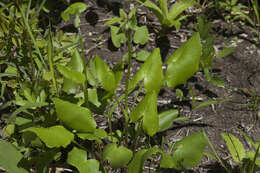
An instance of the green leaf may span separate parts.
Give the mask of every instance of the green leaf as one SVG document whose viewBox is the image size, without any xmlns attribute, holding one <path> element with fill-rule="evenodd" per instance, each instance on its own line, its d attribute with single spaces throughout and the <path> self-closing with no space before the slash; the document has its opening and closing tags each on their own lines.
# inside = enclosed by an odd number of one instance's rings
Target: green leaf
<svg viewBox="0 0 260 173">
<path fill-rule="evenodd" d="M 202 53 L 202 46 L 201 46 L 199 33 L 195 33 L 189 40 L 172 54 L 167 61 L 166 64 L 168 64 L 167 70 L 165 76 L 168 87 L 173 87 L 173 89 L 176 85 L 183 84 L 191 77 L 195 74 L 194 73 L 198 71 L 199 67 L 200 57 Z"/>
<path fill-rule="evenodd" d="M 56 65 L 58 70 L 62 75 L 71 80 L 74 82 L 79 83 L 79 84 L 84 83 L 86 79 L 84 74 L 75 70 L 69 68 L 58 64 Z"/>
<path fill-rule="evenodd" d="M 97 129 L 93 132 L 95 133 L 79 133 L 76 135 L 80 136 L 78 137 L 84 140 L 97 140 L 106 138 L 108 136 L 105 130 L 103 129 Z"/>
<path fill-rule="evenodd" d="M 35 127 L 28 128 L 24 130 L 23 131 L 23 132 L 30 131 L 35 133 L 49 148 L 58 147 L 64 147 L 64 148 L 71 143 L 71 142 L 74 138 L 74 135 L 63 127 L 64 126 L 58 125 L 57 126 L 53 126 L 48 128 L 44 128 L 40 127 L 39 128 Z"/>
<path fill-rule="evenodd" d="M 146 90 L 146 92 L 150 92 L 156 90 L 154 91 L 159 91 L 162 85 L 163 78 L 162 63 L 160 52 L 160 50 L 161 49 L 157 48 L 153 50 L 153 51 L 147 59 L 130 82 L 129 85 L 129 90 L 133 89 L 140 81 L 144 79 L 144 86 Z"/>
<path fill-rule="evenodd" d="M 146 160 L 152 155 L 157 153 L 161 153 L 161 150 L 157 148 L 154 147 L 149 149 L 145 149 L 139 150 L 139 151 L 135 153 L 134 157 L 130 163 L 128 167 L 128 173 L 143 173 L 143 167 Z"/>
<path fill-rule="evenodd" d="M 180 14 L 188 8 L 194 5 L 199 5 L 199 4 L 192 0 L 184 0 L 180 1 L 176 3 L 170 8 L 169 13 L 169 19 L 170 21 L 174 21 Z"/>
<path fill-rule="evenodd" d="M 75 130 L 77 130 L 77 132 L 94 132 L 96 127 L 96 123 L 94 119 L 90 110 L 86 108 L 78 106 L 78 105 L 70 103 L 71 102 L 64 101 L 58 98 L 53 98 L 53 102 L 54 102 L 57 114 L 57 117 L 67 126 Z"/>
<path fill-rule="evenodd" d="M 159 114 L 159 127 L 158 132 L 160 132 L 164 131 L 168 129 L 172 126 L 173 121 L 178 117 L 178 110 L 174 109 L 170 110 L 168 110 Z"/>
<path fill-rule="evenodd" d="M 99 171 L 99 162 L 97 160 L 93 159 L 91 159 L 87 160 L 87 152 L 81 149 L 75 147 L 68 153 L 68 157 L 67 162 L 68 163 L 76 167 L 80 173 L 101 173 L 101 171 Z"/>
<path fill-rule="evenodd" d="M 160 8 L 164 17 L 167 18 L 168 18 L 168 11 L 167 0 L 159 0 Z"/>
<path fill-rule="evenodd" d="M 246 154 L 245 150 L 242 143 L 241 143 L 239 139 L 234 136 L 234 135 L 226 133 L 222 133 L 221 135 L 225 141 L 229 150 L 230 153 L 234 161 L 238 163 L 242 163 L 243 158 L 245 158 Z"/>
<path fill-rule="evenodd" d="M 174 146 L 174 151 L 172 154 L 173 159 L 174 163 L 174 168 L 178 170 L 180 170 L 194 167 L 195 166 L 200 163 L 201 157 L 202 159 L 203 152 L 206 146 L 207 142 L 204 132 L 197 132 L 199 133 L 195 133 L 189 136 L 184 137 L 181 141 L 177 142 Z"/>
<path fill-rule="evenodd" d="M 228 47 L 230 48 L 226 48 L 218 52 L 217 56 L 215 57 L 218 58 L 222 58 L 229 55 L 230 54 L 234 52 L 235 48 L 236 47 Z"/>
<path fill-rule="evenodd" d="M 97 78 L 101 84 L 103 86 L 105 90 L 110 91 L 114 91 L 116 88 L 116 81 L 115 76 L 113 72 L 109 67 L 100 57 L 96 56 L 95 56 L 94 60 L 95 66 L 95 72 L 94 74 Z"/>
<path fill-rule="evenodd" d="M 102 154 L 103 161 L 104 160 L 108 160 L 112 168 L 121 168 L 125 166 L 131 159 L 133 155 L 133 152 L 127 148 L 123 146 L 116 147 L 118 146 L 114 143 L 112 143 L 107 145 L 106 145 Z"/>
<path fill-rule="evenodd" d="M 149 34 L 148 30 L 146 26 L 140 26 L 142 27 L 137 27 L 135 32 L 134 35 L 133 40 L 136 44 L 140 44 L 142 45 L 146 44 L 149 38 Z"/>
<path fill-rule="evenodd" d="M 79 2 L 77 2 L 71 5 L 63 12 L 62 11 L 61 17 L 64 18 L 62 19 L 66 21 L 70 20 L 70 15 L 74 15 L 74 16 L 78 15 L 83 12 L 87 9 L 87 5 L 85 3 Z"/>
<path fill-rule="evenodd" d="M 113 45 L 118 48 L 120 47 L 120 45 L 126 42 L 126 37 L 124 33 L 118 33 L 120 29 L 120 28 L 115 26 L 111 26 L 110 28 L 111 32 L 111 37 Z"/>
<path fill-rule="evenodd" d="M 93 104 L 98 107 L 102 105 L 101 104 L 98 99 L 97 89 L 95 88 L 89 88 L 88 91 L 88 100 Z"/>
<path fill-rule="evenodd" d="M 146 95 L 142 100 L 136 107 L 135 110 L 130 113 L 130 122 L 135 122 L 142 117 L 143 117 L 143 128 L 146 133 L 151 136 L 152 136 L 158 131 L 159 125 L 159 118 L 157 112 L 157 95 L 155 91 L 151 92 L 146 94 Z"/>
<path fill-rule="evenodd" d="M 19 163 L 23 156 L 13 145 L 8 142 L 1 140 L 0 141 L 0 166 L 4 168 L 7 172 L 12 173 L 27 173 L 29 172 L 22 168 L 20 168 L 18 167 L 18 163 Z"/>
<path fill-rule="evenodd" d="M 162 156 L 162 158 L 160 162 L 160 167 L 163 168 L 173 168 L 175 164 L 174 165 L 174 161 L 171 153 L 164 153 L 163 151 Z"/>
<path fill-rule="evenodd" d="M 150 53 L 145 50 L 141 50 L 141 51 L 137 53 L 137 55 L 136 59 L 140 61 L 144 61 L 142 62 L 146 61 L 150 54 Z"/>
</svg>

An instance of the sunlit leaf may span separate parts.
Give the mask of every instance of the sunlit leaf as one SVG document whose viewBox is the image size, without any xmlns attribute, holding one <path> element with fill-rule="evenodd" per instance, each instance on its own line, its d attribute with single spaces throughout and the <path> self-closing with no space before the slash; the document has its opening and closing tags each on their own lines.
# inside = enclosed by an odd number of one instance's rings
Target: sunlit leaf
<svg viewBox="0 0 260 173">
<path fill-rule="evenodd" d="M 61 17 L 64 18 L 62 19 L 66 21 L 70 20 L 70 15 L 74 15 L 75 16 L 83 12 L 87 9 L 87 5 L 85 3 L 79 2 L 77 2 L 71 5 L 63 12 L 62 11 Z"/>
<path fill-rule="evenodd" d="M 64 101 L 58 98 L 54 98 L 53 101 L 54 102 L 57 114 L 57 117 L 67 126 L 75 130 L 77 130 L 77 132 L 94 132 L 94 131 L 96 127 L 96 123 L 94 119 L 90 110 L 86 108 L 78 106 L 78 105 L 70 103 L 71 102 Z"/>
<path fill-rule="evenodd" d="M 172 21 L 176 19 L 177 16 L 178 18 L 178 14 L 179 15 L 188 8 L 194 5 L 198 5 L 195 1 L 191 0 L 183 0 L 181 1 L 180 1 L 176 3 L 170 8 L 169 13 L 169 20 Z"/>
<path fill-rule="evenodd" d="M 120 45 L 126 42 L 126 38 L 125 34 L 121 33 L 118 33 L 120 29 L 121 28 L 119 28 L 115 26 L 111 26 L 110 28 L 111 32 L 111 38 L 114 46 L 118 48 L 120 47 Z"/>
<path fill-rule="evenodd" d="M 22 155 L 12 144 L 5 141 L 0 140 L 0 166 L 4 168 L 7 172 L 12 173 L 29 173 L 25 169 L 18 167 L 18 163 L 19 163 L 23 156 Z"/>
<path fill-rule="evenodd" d="M 130 82 L 129 84 L 129 88 L 130 90 L 136 86 L 141 80 L 144 80 L 144 86 L 147 92 L 155 91 L 159 91 L 162 85 L 163 75 L 162 66 L 162 62 L 159 48 L 157 48 L 153 50 L 153 51 L 147 59 Z"/>
<path fill-rule="evenodd" d="M 30 131 L 35 133 L 49 148 L 58 147 L 65 147 L 70 144 L 73 139 L 74 139 L 74 135 L 63 127 L 64 126 L 56 125 L 58 126 L 54 126 L 47 128 L 37 127 L 33 127 L 25 129 L 24 131 Z"/>
<path fill-rule="evenodd" d="M 202 46 L 201 46 L 199 33 L 195 33 L 189 40 L 172 54 L 168 59 L 166 63 L 168 64 L 168 65 L 165 77 L 166 82 L 168 86 L 169 87 L 173 87 L 173 89 L 176 85 L 183 84 L 198 71 L 199 67 L 200 58 L 202 51 Z"/>
<path fill-rule="evenodd" d="M 121 168 L 125 166 L 131 159 L 133 154 L 133 152 L 127 148 L 123 146 L 116 147 L 118 146 L 114 143 L 113 143 L 111 144 L 106 145 L 102 154 L 103 161 L 104 160 L 108 160 L 112 168 Z"/>
</svg>

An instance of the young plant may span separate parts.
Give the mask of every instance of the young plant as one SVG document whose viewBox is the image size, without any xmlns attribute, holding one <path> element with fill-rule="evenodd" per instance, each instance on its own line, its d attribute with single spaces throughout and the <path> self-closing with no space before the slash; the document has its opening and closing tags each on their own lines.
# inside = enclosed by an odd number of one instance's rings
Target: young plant
<svg viewBox="0 0 260 173">
<path fill-rule="evenodd" d="M 158 0 L 159 4 L 159 6 L 158 6 L 149 0 L 137 0 L 138 2 L 151 9 L 151 10 L 158 19 L 163 28 L 167 27 L 169 28 L 173 26 L 178 30 L 179 30 L 181 25 L 181 21 L 187 17 L 188 16 L 180 16 L 181 13 L 187 9 L 194 5 L 199 6 L 201 6 L 199 4 L 192 0 L 183 0 L 176 3 L 169 9 L 168 6 L 167 0 Z"/>
</svg>

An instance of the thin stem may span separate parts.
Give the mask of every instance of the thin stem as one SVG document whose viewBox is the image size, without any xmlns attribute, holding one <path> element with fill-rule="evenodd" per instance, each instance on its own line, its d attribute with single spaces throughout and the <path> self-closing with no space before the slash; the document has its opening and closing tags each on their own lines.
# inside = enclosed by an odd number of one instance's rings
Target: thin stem
<svg viewBox="0 0 260 173">
<path fill-rule="evenodd" d="M 128 57 L 127 61 L 128 67 L 126 80 L 125 97 L 125 108 L 123 112 L 125 117 L 125 123 L 124 130 L 125 142 L 127 143 L 128 130 L 129 116 L 128 98 L 128 94 L 130 78 L 131 70 L 132 51 L 132 42 L 131 31 L 130 29 L 126 31 L 127 38 L 128 42 Z"/>
<path fill-rule="evenodd" d="M 55 72 L 53 66 L 53 49 L 52 38 L 51 31 L 51 27 L 49 27 L 49 36 L 48 40 L 49 38 L 48 45 L 48 55 L 49 67 L 51 72 L 53 84 L 56 92 L 56 95 L 59 96 L 59 94 L 56 80 L 55 76 Z"/>
<path fill-rule="evenodd" d="M 88 87 L 87 76 L 86 63 L 86 59 L 84 51 L 84 43 L 81 33 L 80 35 L 80 40 L 81 54 L 83 65 L 83 74 L 85 74 L 86 81 L 82 84 L 84 96 L 84 102 L 87 107 L 89 107 L 88 100 L 88 93 L 87 89 Z"/>
</svg>

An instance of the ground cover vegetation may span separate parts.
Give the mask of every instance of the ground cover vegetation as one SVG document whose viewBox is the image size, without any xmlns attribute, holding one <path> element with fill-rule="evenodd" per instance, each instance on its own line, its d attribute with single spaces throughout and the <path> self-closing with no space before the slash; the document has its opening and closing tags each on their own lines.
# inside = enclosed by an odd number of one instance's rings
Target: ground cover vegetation
<svg viewBox="0 0 260 173">
<path fill-rule="evenodd" d="M 258 1 L 254 0 L 249 1 L 229 0 L 206 1 L 184 0 L 171 2 L 166 0 L 104 1 L 105 8 L 114 8 L 116 14 L 104 21 L 111 38 L 111 46 L 117 51 L 125 50 L 117 62 L 112 65 L 98 54 L 89 56 L 91 50 L 86 43 L 86 32 L 83 28 L 82 16 L 87 11 L 86 18 L 94 20 L 99 17 L 90 13 L 92 7 L 83 2 L 58 1 L 59 5 L 50 0 L 1 0 L 0 5 L 0 77 L 1 117 L 0 166 L 2 170 L 11 173 L 35 172 L 39 173 L 54 172 L 61 168 L 61 171 L 86 173 L 121 172 L 137 173 L 146 172 L 174 172 L 190 170 L 200 164 L 203 157 L 218 161 L 220 167 L 226 172 L 254 173 L 260 164 L 258 156 L 260 145 L 259 141 L 255 141 L 242 130 L 238 130 L 245 142 L 234 135 L 224 131 L 221 134 L 233 162 L 228 161 L 222 157 L 214 147 L 205 130 L 198 131 L 170 143 L 166 143 L 166 132 L 173 128 L 173 123 L 184 122 L 190 118 L 180 113 L 181 108 L 177 104 L 173 107 L 166 109 L 159 108 L 159 98 L 165 89 L 174 90 L 176 99 L 182 103 L 189 102 L 192 112 L 204 107 L 217 105 L 231 101 L 228 97 L 206 100 L 199 102 L 195 94 L 195 88 L 188 83 L 197 73 L 201 73 L 207 83 L 221 87 L 225 87 L 225 80 L 214 73 L 214 63 L 216 59 L 221 60 L 235 51 L 235 47 L 230 40 L 219 51 L 215 45 L 218 38 L 212 31 L 213 24 L 207 14 L 212 11 L 225 20 L 229 24 L 228 33 L 235 32 L 233 26 L 237 25 L 241 26 L 248 25 L 254 35 L 252 43 L 259 44 L 259 27 L 260 22 Z M 163 47 L 153 46 L 150 50 L 145 48 L 152 36 L 158 40 L 163 40 L 174 32 L 178 33 L 190 21 L 194 22 L 194 27 L 190 28 L 188 38 L 173 51 L 165 55 Z M 239 105 L 249 108 L 259 115 L 259 91 L 245 90 L 240 90 L 250 98 L 248 103 Z M 142 22 L 143 11 L 148 12 L 156 19 L 157 25 L 147 25 Z M 67 32 L 58 28 L 59 23 L 70 21 L 74 32 Z M 97 47 L 103 44 L 103 35 L 98 35 L 93 40 Z M 93 5 L 99 2 L 93 0 Z"/>
</svg>

